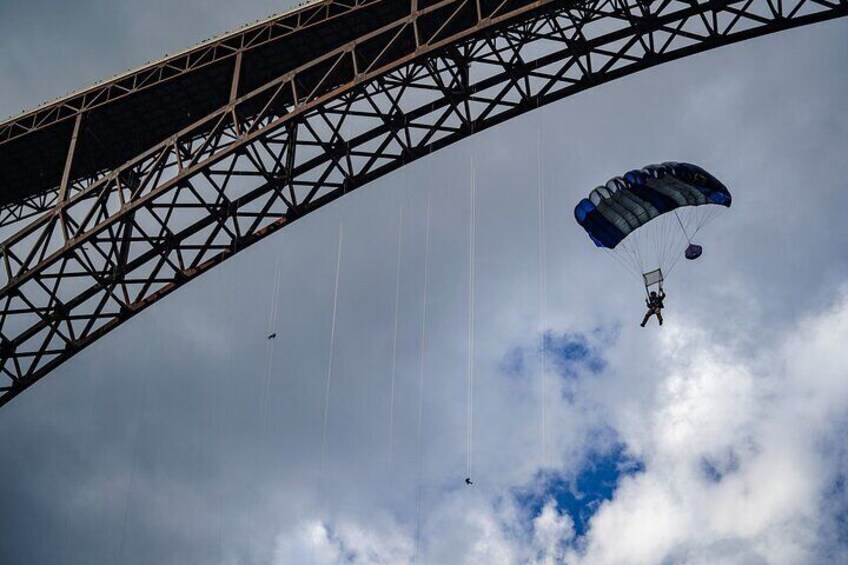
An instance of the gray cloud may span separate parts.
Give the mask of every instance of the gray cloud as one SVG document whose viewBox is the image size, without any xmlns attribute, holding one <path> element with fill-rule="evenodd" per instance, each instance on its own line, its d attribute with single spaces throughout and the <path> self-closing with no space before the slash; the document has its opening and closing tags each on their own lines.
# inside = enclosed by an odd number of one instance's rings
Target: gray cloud
<svg viewBox="0 0 848 565">
<path fill-rule="evenodd" d="M 530 355 L 523 380 L 502 372 L 503 358 L 516 347 L 535 348 L 540 331 L 536 140 L 541 127 L 547 258 L 547 326 L 557 331 L 618 332 L 602 375 L 574 384 L 574 402 L 559 401 L 559 380 L 549 374 L 550 464 L 566 474 L 578 472 L 598 426 L 609 426 L 647 460 L 647 474 L 626 483 L 593 523 L 588 551 L 600 561 L 618 550 L 606 533 L 613 520 L 666 500 L 665 479 L 691 480 L 703 456 L 719 462 L 732 447 L 744 468 L 776 453 L 807 470 L 805 496 L 787 498 L 785 508 L 821 523 L 810 531 L 790 521 L 780 531 L 815 555 L 841 555 L 829 518 L 839 513 L 844 491 L 819 502 L 846 466 L 842 451 L 810 454 L 777 434 L 788 422 L 766 401 L 784 381 L 759 365 L 773 353 L 791 364 L 792 338 L 814 343 L 796 324 L 823 312 L 821 340 L 840 318 L 838 287 L 846 282 L 848 137 L 848 34 L 843 21 L 752 41 L 663 66 L 593 90 L 494 129 L 388 176 L 241 254 L 102 340 L 3 409 L 0 419 L 0 562 L 287 563 L 317 550 L 331 561 L 352 550 L 387 561 L 409 559 L 414 550 L 420 472 L 422 562 L 530 559 L 531 550 L 503 532 L 516 515 L 494 503 L 514 486 L 529 483 L 542 462 L 539 357 Z M 0 114 L 7 115 L 279 9 L 278 3 L 93 1 L 58 7 L 44 1 L 0 5 L 0 30 L 9 49 L 0 50 Z M 704 260 L 676 272 L 669 284 L 668 326 L 640 332 L 641 290 L 617 265 L 595 249 L 571 218 L 572 205 L 596 184 L 629 168 L 668 159 L 691 160 L 711 170 L 735 192 L 734 208 L 704 236 Z M 831 372 L 812 371 L 813 359 L 794 368 L 783 406 L 828 410 L 813 426 L 799 429 L 797 441 L 833 441 L 847 392 L 837 385 L 840 360 L 834 348 L 819 349 Z M 461 485 L 465 467 L 468 188 L 472 154 L 478 165 L 474 490 Z M 672 542 L 658 534 L 646 536 L 646 555 L 692 562 L 721 559 L 748 561 L 782 547 L 772 531 L 739 528 L 702 545 L 687 544 L 687 530 Z M 344 219 L 344 239 L 325 456 L 322 466 L 323 415 L 338 227 Z M 394 429 L 389 429 L 389 396 L 398 213 L 404 209 Z M 432 202 L 421 462 L 417 450 L 427 190 Z M 276 262 L 281 268 L 276 342 L 265 341 Z M 662 505 L 702 533 L 717 526 L 699 520 L 692 505 Z M 569 526 L 549 512 L 538 524 L 539 548 L 553 531 L 567 537 Z M 690 381 L 686 355 L 701 356 L 709 369 Z M 685 407 L 702 418 L 694 429 L 671 418 Z M 675 449 L 657 447 L 657 442 L 688 430 L 689 438 Z M 768 509 L 773 500 L 766 495 L 749 501 L 755 510 Z M 692 388 L 699 382 L 715 390 L 706 398 Z M 691 396 L 673 397 L 675 383 Z M 815 373 L 814 388 L 801 387 Z"/>
</svg>

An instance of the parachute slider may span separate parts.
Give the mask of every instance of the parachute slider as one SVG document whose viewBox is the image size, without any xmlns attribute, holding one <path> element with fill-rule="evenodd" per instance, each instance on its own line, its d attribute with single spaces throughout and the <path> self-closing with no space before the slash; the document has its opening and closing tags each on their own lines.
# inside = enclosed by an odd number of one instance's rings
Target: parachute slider
<svg viewBox="0 0 848 565">
<path fill-rule="evenodd" d="M 664 280 L 663 274 L 661 269 L 657 269 L 643 274 L 643 278 L 646 290 L 646 291 L 650 291 L 651 286 L 657 286 L 659 290 L 662 290 L 662 284 Z"/>
</svg>

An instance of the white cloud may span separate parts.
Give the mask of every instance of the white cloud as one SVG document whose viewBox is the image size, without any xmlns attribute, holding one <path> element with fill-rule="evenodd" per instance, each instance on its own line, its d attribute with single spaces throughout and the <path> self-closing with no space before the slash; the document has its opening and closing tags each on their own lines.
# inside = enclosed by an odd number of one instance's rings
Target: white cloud
<svg viewBox="0 0 848 565">
<path fill-rule="evenodd" d="M 408 536 L 395 525 L 387 522 L 378 525 L 373 523 L 365 527 L 355 522 L 347 520 L 331 526 L 319 520 L 309 520 L 298 524 L 294 529 L 278 536 L 274 554 L 274 563 L 284 565 L 295 563 L 314 563 L 318 565 L 325 564 L 348 563 L 352 565 L 377 564 L 400 564 L 413 562 L 414 546 Z"/>
<path fill-rule="evenodd" d="M 570 541 L 574 534 L 574 525 L 572 519 L 566 514 L 560 514 L 555 501 L 549 500 L 544 506 L 541 512 L 533 521 L 533 546 L 536 563 L 540 565 L 549 565 L 561 562 L 564 552 L 564 543 Z"/>
<path fill-rule="evenodd" d="M 829 524 L 835 519 L 825 502 L 846 449 L 836 438 L 843 436 L 848 397 L 848 297 L 844 291 L 831 310 L 802 322 L 780 345 L 757 353 L 755 357 L 743 358 L 718 345 L 711 345 L 704 331 L 678 328 L 660 343 L 656 361 L 669 369 L 660 384 L 654 409 L 643 415 L 652 422 L 642 443 L 647 472 L 624 480 L 614 499 L 603 505 L 591 523 L 586 554 L 579 560 L 589 563 L 656 563 L 673 556 L 675 563 L 736 562 L 808 563 L 819 561 L 824 551 L 833 550 Z M 822 449 L 824 445 L 838 446 L 836 451 Z"/>
<path fill-rule="evenodd" d="M 416 549 L 414 524 L 404 527 L 383 517 L 376 519 L 372 516 L 355 518 L 348 517 L 331 526 L 319 520 L 303 521 L 277 536 L 274 558 L 274 564 L 304 563 L 400 564 L 417 562 L 426 563 L 452 563 L 506 565 L 521 563 L 548 565 L 563 562 L 566 544 L 574 537 L 574 525 L 568 514 L 561 514 L 554 500 L 549 500 L 524 532 L 516 507 L 509 502 L 496 509 L 479 497 L 445 496 L 431 509 L 422 529 L 430 532 L 422 536 L 420 546 Z"/>
<path fill-rule="evenodd" d="M 516 562 L 516 549 L 511 541 L 506 538 L 502 529 L 501 525 L 492 513 L 478 509 L 468 514 L 466 521 L 469 536 L 464 557 L 456 561 L 470 565 L 478 563 L 489 563 L 493 565 L 505 565 Z"/>
<path fill-rule="evenodd" d="M 497 373 L 503 353 L 540 330 L 535 124 L 544 123 L 543 177 L 546 189 L 547 326 L 577 331 L 623 324 L 603 374 L 581 377 L 568 386 L 574 402 L 561 401 L 551 375 L 547 419 L 549 463 L 569 478 L 579 471 L 586 451 L 620 439 L 646 463 L 646 473 L 624 480 L 615 498 L 593 519 L 585 555 L 569 550 L 568 562 L 780 563 L 848 561 L 843 549 L 823 554 L 845 527 L 832 518 L 847 505 L 836 474 L 848 472 L 843 429 L 846 411 L 845 303 L 800 324 L 783 340 L 788 325 L 846 276 L 845 105 L 845 22 L 834 22 L 703 54 L 605 85 L 522 120 L 514 120 L 402 170 L 285 230 L 278 237 L 243 253 L 115 332 L 3 409 L 2 498 L 8 499 L 0 561 L 86 563 L 115 561 L 114 545 L 126 543 L 126 557 L 157 563 L 218 562 L 305 563 L 335 561 L 352 554 L 359 562 L 409 563 L 414 557 L 416 476 L 425 484 L 420 546 L 422 563 L 526 563 L 556 561 L 557 537 L 568 538 L 574 526 L 550 502 L 535 519 L 520 513 L 510 499 L 512 486 L 529 487 L 542 457 L 539 373 L 518 379 Z M 623 281 L 617 266 L 595 250 L 568 212 L 589 187 L 625 168 L 665 159 L 690 159 L 707 167 L 734 188 L 734 210 L 705 235 L 705 257 L 693 268 L 675 270 L 664 328 L 637 329 L 643 313 L 638 284 Z M 479 162 L 474 487 L 465 488 L 467 211 L 465 207 L 470 150 Z M 207 20 L 242 23 L 245 6 L 213 0 L 190 22 L 139 0 L 113 0 L 129 14 L 142 2 L 148 18 L 166 17 L 147 46 L 158 51 L 190 43 L 192 33 L 210 31 Z M 39 66 L 39 78 L 2 61 L 7 114 L 79 83 L 78 68 Z M 319 478 L 337 215 L 345 215 L 346 233 L 327 447 L 330 485 Z M 78 60 L 94 46 L 61 9 L 47 20 L 30 1 L 12 12 L 64 24 L 10 35 L 11 56 L 44 52 L 36 44 L 46 36 Z M 426 186 L 434 190 L 422 455 L 416 452 Z M 389 377 L 395 281 L 395 220 L 399 202 L 405 204 L 394 428 L 389 430 Z M 273 380 L 264 375 L 269 296 L 278 252 L 284 260 Z M 101 77 L 143 59 L 132 30 L 87 71 Z M 104 29 L 124 29 L 115 17 L 95 20 Z M 276 0 L 260 0 L 252 7 L 259 16 Z M 605 425 L 618 434 L 611 439 L 593 434 Z M 393 437 L 393 468 L 383 468 Z M 146 412 L 139 408 L 143 383 L 147 389 Z"/>
</svg>

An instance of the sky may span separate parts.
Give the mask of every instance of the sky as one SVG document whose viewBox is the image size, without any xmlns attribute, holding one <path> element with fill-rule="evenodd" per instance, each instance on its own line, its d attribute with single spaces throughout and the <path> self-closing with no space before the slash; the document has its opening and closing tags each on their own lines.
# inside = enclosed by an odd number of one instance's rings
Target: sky
<svg viewBox="0 0 848 565">
<path fill-rule="evenodd" d="M 226 564 L 350 563 L 787 564 L 848 562 L 848 241 L 848 160 L 848 21 L 836 21 L 765 37 L 660 66 L 591 90 L 495 127 L 382 178 L 241 253 L 100 340 L 0 410 L 0 563 L 215 563 Z M 0 0 L 0 116 L 8 116 L 292 5 L 277 1 Z M 644 308 L 641 284 L 595 248 L 571 216 L 574 204 L 598 184 L 626 170 L 668 160 L 695 162 L 715 174 L 734 194 L 733 208 L 703 231 L 704 257 L 678 267 L 668 282 L 664 326 L 639 327 Z M 474 293 L 468 293 L 471 178 L 475 178 Z M 473 294 L 473 333 L 467 323 Z"/>
</svg>

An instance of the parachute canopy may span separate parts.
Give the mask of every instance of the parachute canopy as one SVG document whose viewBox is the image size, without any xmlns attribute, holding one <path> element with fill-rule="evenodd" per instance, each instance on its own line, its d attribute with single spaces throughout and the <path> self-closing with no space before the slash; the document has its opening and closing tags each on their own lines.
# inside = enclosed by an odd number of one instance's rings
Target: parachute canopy
<svg viewBox="0 0 848 565">
<path fill-rule="evenodd" d="M 730 207 L 732 198 L 727 188 L 713 176 L 698 166 L 686 163 L 667 162 L 660 165 L 650 165 L 640 170 L 633 170 L 620 177 L 614 178 L 593 190 L 588 197 L 580 201 L 575 209 L 575 218 L 598 247 L 614 249 L 633 232 L 660 216 L 683 207 L 709 205 Z"/>
<path fill-rule="evenodd" d="M 698 166 L 686 163 L 667 162 L 660 165 L 650 165 L 642 169 L 630 171 L 622 177 L 616 177 L 594 190 L 577 204 L 574 214 L 577 220 L 597 246 L 608 252 L 636 277 L 642 277 L 647 288 L 655 283 L 661 287 L 663 276 L 667 276 L 682 257 L 693 260 L 701 256 L 703 248 L 692 241 L 700 229 L 731 206 L 732 198 L 727 188 L 708 172 Z M 659 281 L 649 282 L 647 275 L 659 272 Z"/>
</svg>

